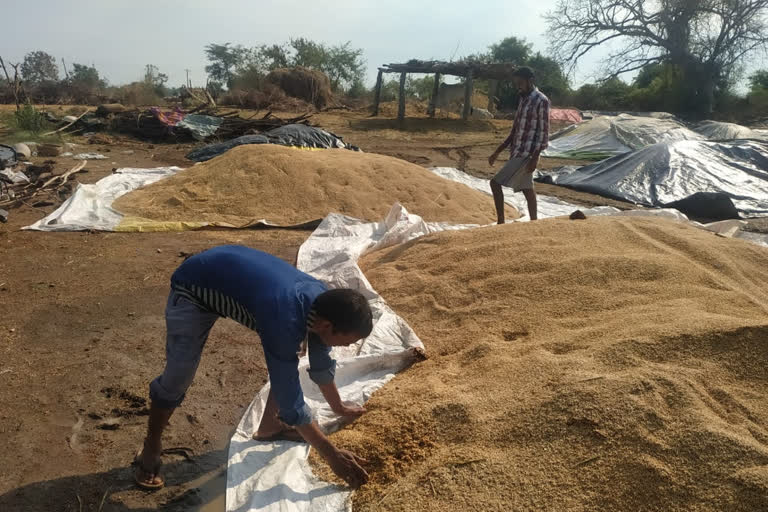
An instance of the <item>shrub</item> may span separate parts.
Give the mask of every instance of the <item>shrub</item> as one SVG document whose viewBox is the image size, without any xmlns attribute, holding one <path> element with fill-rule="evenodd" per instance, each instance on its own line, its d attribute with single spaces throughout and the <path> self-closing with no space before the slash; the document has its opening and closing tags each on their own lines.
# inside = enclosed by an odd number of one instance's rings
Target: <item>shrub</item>
<svg viewBox="0 0 768 512">
<path fill-rule="evenodd" d="M 21 130 L 37 133 L 41 132 L 46 127 L 47 123 L 45 115 L 37 111 L 32 104 L 26 103 L 22 108 L 15 113 L 15 117 L 16 127 Z"/>
</svg>

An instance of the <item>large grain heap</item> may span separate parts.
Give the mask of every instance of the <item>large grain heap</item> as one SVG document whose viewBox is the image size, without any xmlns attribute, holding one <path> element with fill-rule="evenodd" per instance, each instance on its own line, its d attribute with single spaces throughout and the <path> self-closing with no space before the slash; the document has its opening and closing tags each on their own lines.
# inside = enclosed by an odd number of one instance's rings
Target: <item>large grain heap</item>
<svg viewBox="0 0 768 512">
<path fill-rule="evenodd" d="M 362 266 L 373 286 L 422 338 L 430 358 L 399 375 L 371 398 L 367 414 L 333 437 L 336 443 L 370 460 L 371 481 L 354 495 L 354 510 L 441 511 L 618 511 L 635 510 L 764 511 L 768 494 L 768 251 L 742 241 L 725 239 L 680 223 L 634 218 L 597 218 L 579 222 L 556 220 L 436 234 L 364 257 Z"/>
<path fill-rule="evenodd" d="M 310 151 L 266 144 L 237 147 L 218 157 L 126 195 L 116 201 L 113 206 L 122 213 L 157 221 L 199 221 L 227 223 L 240 226 L 262 219 L 281 225 L 291 225 L 319 219 L 334 212 L 372 221 L 382 220 L 394 202 L 400 202 L 411 212 L 420 215 L 429 221 L 488 224 L 494 219 L 492 198 L 465 186 L 439 177 L 419 166 L 396 158 L 341 149 Z M 512 219 L 519 216 L 513 208 L 507 207 Z"/>
</svg>

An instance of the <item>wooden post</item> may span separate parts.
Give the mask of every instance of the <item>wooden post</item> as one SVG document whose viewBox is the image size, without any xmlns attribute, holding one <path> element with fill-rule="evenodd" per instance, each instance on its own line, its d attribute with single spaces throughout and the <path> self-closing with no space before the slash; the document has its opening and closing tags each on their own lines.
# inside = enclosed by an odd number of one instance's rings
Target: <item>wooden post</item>
<svg viewBox="0 0 768 512">
<path fill-rule="evenodd" d="M 470 116 L 472 106 L 473 86 L 473 70 L 474 69 L 470 68 L 467 75 L 466 79 L 465 88 L 464 107 L 462 117 L 463 120 L 468 120 Z"/>
<path fill-rule="evenodd" d="M 434 82 L 432 94 L 429 105 L 428 110 L 428 114 L 430 118 L 434 118 L 436 114 L 437 102 L 438 97 L 441 78 L 441 73 L 436 73 L 434 77 Z"/>
<path fill-rule="evenodd" d="M 492 78 L 489 82 L 488 104 L 487 108 L 491 113 L 495 114 L 497 110 L 497 106 L 496 102 L 498 93 L 499 85 L 499 81 Z"/>
<path fill-rule="evenodd" d="M 375 87 L 374 106 L 372 116 L 375 117 L 379 115 L 379 109 L 381 97 L 381 93 L 383 85 L 383 70 L 379 68 Z"/>
<path fill-rule="evenodd" d="M 406 104 L 406 83 L 407 73 L 402 71 L 400 78 L 399 96 L 398 117 L 398 122 L 403 122 L 405 118 Z"/>
</svg>

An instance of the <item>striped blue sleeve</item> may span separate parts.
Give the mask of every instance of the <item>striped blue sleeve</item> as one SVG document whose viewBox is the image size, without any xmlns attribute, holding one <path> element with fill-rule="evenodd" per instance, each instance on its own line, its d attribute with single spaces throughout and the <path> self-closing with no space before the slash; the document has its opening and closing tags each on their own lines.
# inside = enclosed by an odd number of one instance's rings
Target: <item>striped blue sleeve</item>
<svg viewBox="0 0 768 512">
<path fill-rule="evenodd" d="M 324 385 L 333 382 L 335 377 L 336 361 L 331 356 L 331 348 L 323 343 L 317 335 L 310 333 L 308 337 L 308 350 L 309 366 L 308 373 L 311 380 L 319 385 Z"/>
</svg>

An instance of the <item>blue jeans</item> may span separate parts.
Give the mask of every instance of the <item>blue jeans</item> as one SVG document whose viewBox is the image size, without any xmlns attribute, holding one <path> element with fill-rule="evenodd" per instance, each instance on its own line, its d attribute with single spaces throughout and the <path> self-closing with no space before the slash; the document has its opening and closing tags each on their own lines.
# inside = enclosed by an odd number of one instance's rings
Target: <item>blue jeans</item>
<svg viewBox="0 0 768 512">
<path fill-rule="evenodd" d="M 166 365 L 163 373 L 150 383 L 150 397 L 154 405 L 163 408 L 176 408 L 182 403 L 186 392 L 193 380 L 198 367 L 204 346 L 209 334 L 219 315 L 204 310 L 172 290 L 169 295 L 165 312 L 167 333 L 166 342 Z"/>
</svg>

